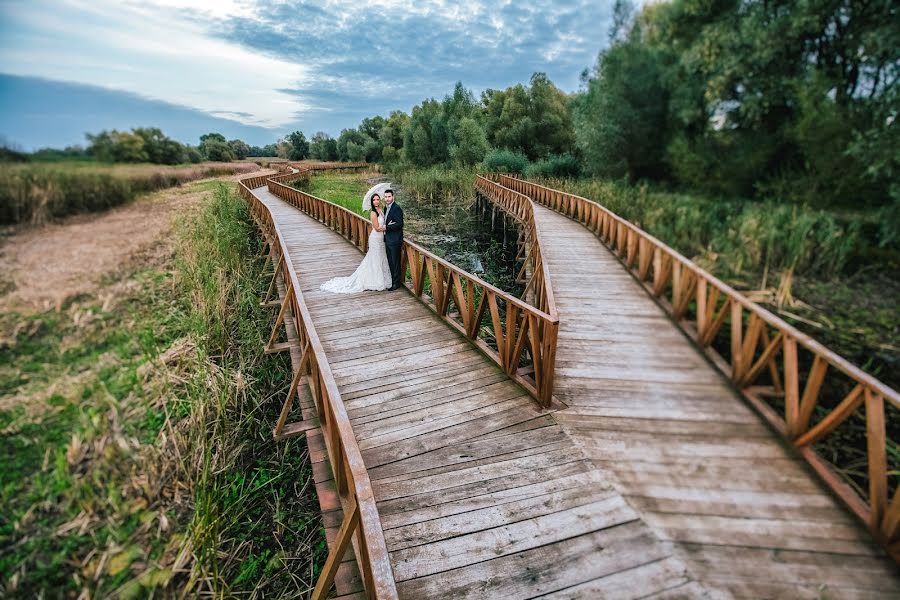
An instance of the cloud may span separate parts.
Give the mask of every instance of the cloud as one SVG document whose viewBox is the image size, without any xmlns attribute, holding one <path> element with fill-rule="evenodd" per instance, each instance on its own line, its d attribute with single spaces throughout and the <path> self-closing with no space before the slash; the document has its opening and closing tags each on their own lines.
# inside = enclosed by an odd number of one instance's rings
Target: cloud
<svg viewBox="0 0 900 600">
<path fill-rule="evenodd" d="M 336 133 L 343 127 L 355 126 L 361 117 L 407 109 L 428 97 L 444 97 L 458 80 L 476 92 L 527 81 L 533 72 L 543 71 L 564 90 L 575 91 L 581 70 L 594 64 L 610 25 L 613 1 L 577 0 L 370 0 L 362 3 L 357 0 L 159 0 L 34 0 L 20 3 L 0 2 L 0 72 L 98 86 L 198 110 L 210 115 L 285 132 L 298 128 Z"/>
<path fill-rule="evenodd" d="M 5 73 L 94 85 L 138 94 L 149 99 L 162 100 L 208 112 L 225 111 L 247 125 L 281 126 L 293 121 L 307 108 L 299 97 L 277 93 L 277 89 L 297 85 L 309 77 L 309 69 L 298 63 L 260 53 L 213 35 L 199 22 L 197 9 L 191 9 L 192 18 L 185 18 L 174 0 L 163 0 L 162 5 L 76 0 L 57 2 L 39 0 L 28 3 L 3 3 L 0 31 L 0 62 Z M 251 18 L 246 11 L 224 11 L 219 9 L 209 13 L 209 18 Z"/>
</svg>

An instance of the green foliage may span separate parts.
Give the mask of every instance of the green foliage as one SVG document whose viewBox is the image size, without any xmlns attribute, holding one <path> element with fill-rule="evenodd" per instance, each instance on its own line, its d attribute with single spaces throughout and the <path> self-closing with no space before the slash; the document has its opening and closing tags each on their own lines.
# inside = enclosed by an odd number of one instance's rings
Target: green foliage
<svg viewBox="0 0 900 600">
<path fill-rule="evenodd" d="M 559 154 L 574 151 L 575 133 L 568 98 L 542 73 L 535 73 L 530 80 L 530 86 L 517 85 L 503 90 L 486 90 L 482 96 L 485 128 L 488 140 L 492 146 L 523 152 L 531 161 L 554 153 Z"/>
<path fill-rule="evenodd" d="M 586 171 L 597 175 L 616 177 L 628 176 L 638 178 L 645 177 L 657 179 L 666 174 L 663 158 L 666 135 L 668 92 L 663 84 L 664 60 L 660 52 L 642 44 L 637 40 L 629 40 L 615 45 L 600 55 L 594 78 L 588 81 L 586 93 L 576 103 L 576 116 L 578 144 L 584 158 Z"/>
<path fill-rule="evenodd" d="M 228 141 L 229 148 L 230 147 L 234 155 L 238 160 L 242 160 L 246 158 L 250 155 L 250 146 L 244 142 L 238 139 Z"/>
<path fill-rule="evenodd" d="M 353 160 L 361 160 L 360 156 L 364 156 L 364 147 L 367 140 L 367 136 L 355 128 L 346 128 L 341 131 L 336 143 L 337 153 L 338 160 L 344 161 Z M 354 154 L 358 157 L 353 159 L 349 158 L 348 145 L 353 143 L 354 149 Z"/>
<path fill-rule="evenodd" d="M 397 183 L 418 200 L 425 200 L 432 201 L 436 200 L 459 201 L 466 203 L 474 199 L 474 183 L 477 170 L 473 167 L 460 167 L 450 168 L 442 166 L 433 166 L 425 168 L 418 167 L 401 162 L 394 165 L 391 170 L 393 181 Z"/>
<path fill-rule="evenodd" d="M 617 16 L 610 47 L 601 53 L 593 74 L 585 75 L 585 89 L 575 102 L 578 140 L 587 171 L 603 176 L 674 180 L 689 187 L 716 194 L 754 196 L 815 205 L 877 206 L 887 204 L 897 162 L 897 48 L 900 38 L 896 25 L 900 12 L 895 3 L 854 0 L 815 0 L 798 4 L 789 0 L 762 2 L 677 0 L 647 5 L 633 18 L 627 2 L 617 2 Z"/>
<path fill-rule="evenodd" d="M 144 162 L 149 162 L 149 156 L 143 138 L 135 133 L 113 131 L 103 131 L 97 134 L 86 134 L 89 142 L 88 154 L 103 162 L 129 162 L 133 163 Z"/>
<path fill-rule="evenodd" d="M 133 134 L 139 137 L 143 140 L 143 148 L 147 157 L 147 162 L 158 164 L 167 164 L 172 165 L 186 162 L 184 146 L 174 140 L 165 136 L 159 128 L 137 128 L 133 130 Z M 123 162 L 121 161 L 110 161 L 113 162 Z"/>
<path fill-rule="evenodd" d="M 404 133 L 409 124 L 410 118 L 404 111 L 393 111 L 385 122 L 380 131 L 379 136 L 379 140 L 383 148 L 393 148 L 396 152 L 388 152 L 389 155 L 399 155 L 399 151 L 403 148 L 404 138 Z"/>
<path fill-rule="evenodd" d="M 259 243 L 248 217 L 246 203 L 234 195 L 232 185 L 218 184 L 214 195 L 180 224 L 175 261 L 126 275 L 128 285 L 110 289 L 111 304 L 89 300 L 70 311 L 0 316 L 3 330 L 17 333 L 0 351 L 2 363 L 30 373 L 27 378 L 3 382 L 3 393 L 15 392 L 17 402 L 0 408 L 0 452 L 5 460 L 0 476 L 0 569 L 4 593 L 13 597 L 111 597 L 240 596 L 256 593 L 267 597 L 300 596 L 308 592 L 327 553 L 307 450 L 302 439 L 279 443 L 258 434 L 279 416 L 277 397 L 289 382 L 290 364 L 284 356 L 267 356 L 260 351 L 259 338 L 268 334 L 270 314 L 257 301 L 265 285 L 257 257 Z"/>
<path fill-rule="evenodd" d="M 317 132 L 312 138 L 309 149 L 309 157 L 315 159 L 323 161 L 333 161 L 338 160 L 338 149 L 336 140 L 324 132 Z"/>
<path fill-rule="evenodd" d="M 217 139 L 205 139 L 201 138 L 201 143 L 199 149 L 206 160 L 221 162 L 230 162 L 237 159 L 231 147 L 226 141 Z"/>
<path fill-rule="evenodd" d="M 285 141 L 289 144 L 288 159 L 297 161 L 304 160 L 309 156 L 310 150 L 310 146 L 305 136 L 302 131 L 294 131 L 286 137 Z M 271 145 L 265 147 L 264 153 L 259 156 L 279 156 L 277 147 Z"/>
<path fill-rule="evenodd" d="M 275 157 L 279 156 L 278 151 L 278 144 L 269 144 L 264 146 L 250 146 L 250 156 L 255 157 Z M 308 143 L 305 147 L 304 158 L 306 153 L 308 153 Z M 305 136 L 302 140 L 306 143 Z M 293 132 L 296 133 L 300 133 L 302 136 L 302 132 Z M 299 161 L 303 159 L 295 159 Z"/>
<path fill-rule="evenodd" d="M 506 149 L 495 149 L 487 153 L 483 161 L 482 165 L 485 170 L 491 172 L 514 173 L 523 174 L 527 168 L 529 164 L 528 158 L 522 153 Z"/>
<path fill-rule="evenodd" d="M 465 117 L 460 120 L 453 137 L 455 142 L 450 148 L 450 157 L 455 165 L 473 165 L 482 161 L 489 149 L 488 143 L 484 131 L 478 123 L 470 117 Z"/>
<path fill-rule="evenodd" d="M 186 161 L 190 163 L 195 164 L 199 163 L 203 161 L 203 157 L 198 148 L 191 146 L 187 146 L 185 150 L 185 155 Z"/>
<path fill-rule="evenodd" d="M 21 156 L 22 160 L 5 161 L 0 158 L 0 162 L 25 162 L 29 161 L 42 162 L 54 162 L 74 160 L 75 161 L 82 161 L 90 158 L 86 149 L 80 146 L 76 145 L 74 146 L 68 146 L 63 149 L 44 148 L 37 150 L 29 155 L 21 153 L 17 153 Z"/>
<path fill-rule="evenodd" d="M 27 153 L 0 143 L 0 163 L 17 163 L 28 162 L 30 157 Z"/>
<path fill-rule="evenodd" d="M 775 273 L 790 270 L 809 276 L 830 277 L 841 273 L 853 260 L 865 253 L 866 240 L 862 237 L 858 221 L 847 222 L 828 212 L 788 204 L 708 197 L 650 190 L 647 186 L 635 186 L 595 179 L 591 180 L 549 180 L 547 185 L 593 199 L 614 212 L 639 226 L 685 255 L 722 277 L 734 278 L 757 277 L 765 271 Z"/>
<path fill-rule="evenodd" d="M 399 161 L 401 157 L 401 153 L 395 147 L 391 146 L 384 146 L 382 153 L 382 161 L 387 165 L 392 165 Z"/>
<path fill-rule="evenodd" d="M 577 158 L 569 153 L 564 155 L 551 155 L 544 159 L 530 164 L 525 170 L 525 175 L 530 178 L 573 177 L 578 176 L 580 171 L 580 164 Z"/>
<path fill-rule="evenodd" d="M 340 205 L 368 219 L 370 214 L 362 209 L 362 197 L 371 185 L 357 173 L 325 173 L 304 180 L 305 191 L 317 197 L 322 198 Z"/>
</svg>

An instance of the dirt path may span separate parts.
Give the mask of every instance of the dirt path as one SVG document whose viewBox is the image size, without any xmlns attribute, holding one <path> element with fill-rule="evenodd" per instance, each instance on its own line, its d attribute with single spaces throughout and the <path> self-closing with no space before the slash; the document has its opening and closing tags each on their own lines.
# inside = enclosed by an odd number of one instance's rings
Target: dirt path
<svg viewBox="0 0 900 600">
<path fill-rule="evenodd" d="M 176 211 L 195 204 L 208 193 L 208 187 L 202 184 L 214 181 L 232 181 L 251 175 L 269 174 L 275 171 L 266 170 L 253 173 L 202 180 L 180 187 L 159 191 L 140 198 L 132 203 L 98 214 L 78 215 L 60 223 L 32 228 L 17 228 L 8 232 L 0 242 L 0 311 L 30 312 L 64 307 L 73 301 L 96 293 L 103 278 L 135 263 L 149 260 L 167 236 L 171 234 Z"/>
</svg>

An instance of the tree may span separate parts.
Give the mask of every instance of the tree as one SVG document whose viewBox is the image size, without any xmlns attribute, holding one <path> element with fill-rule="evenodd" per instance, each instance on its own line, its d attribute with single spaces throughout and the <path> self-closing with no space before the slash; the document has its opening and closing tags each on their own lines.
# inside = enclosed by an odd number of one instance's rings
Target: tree
<svg viewBox="0 0 900 600">
<path fill-rule="evenodd" d="M 446 132 L 442 127 L 442 105 L 433 99 L 428 99 L 412 109 L 410 120 L 404 135 L 403 153 L 407 160 L 416 165 L 426 166 L 443 161 L 446 151 Z"/>
<path fill-rule="evenodd" d="M 660 178 L 665 175 L 665 147 L 668 113 L 668 91 L 664 83 L 664 64 L 658 52 L 636 41 L 627 41 L 615 45 L 600 54 L 594 79 L 589 80 L 586 94 L 577 103 L 576 111 L 578 142 L 588 171 L 596 174 L 617 177 L 623 176 Z"/>
<path fill-rule="evenodd" d="M 98 134 L 87 134 L 86 136 L 89 142 L 88 153 L 99 160 L 107 162 L 149 162 L 149 157 L 145 147 L 144 139 L 140 136 L 132 133 L 113 130 L 111 131 L 103 131 Z"/>
<path fill-rule="evenodd" d="M 357 129 L 353 128 L 344 128 L 341 132 L 336 142 L 337 154 L 337 159 L 342 161 L 353 160 L 363 160 L 358 157 L 362 155 L 362 149 L 367 141 L 367 136 Z M 360 151 L 357 158 L 351 159 L 349 156 L 348 145 L 352 143 L 361 150 Z"/>
<path fill-rule="evenodd" d="M 354 162 L 366 159 L 364 146 L 360 145 L 353 141 L 348 141 L 345 147 L 346 151 L 346 159 Z"/>
<path fill-rule="evenodd" d="M 236 158 L 240 160 L 247 158 L 250 154 L 250 146 L 241 140 L 237 139 L 228 142 L 228 144 Z"/>
<path fill-rule="evenodd" d="M 144 140 L 144 149 L 148 156 L 148 161 L 157 164 L 178 164 L 186 160 L 185 156 L 184 147 L 176 141 L 168 137 L 158 128 L 136 128 L 131 131 Z"/>
<path fill-rule="evenodd" d="M 303 132 L 298 130 L 293 132 L 287 136 L 286 140 L 290 147 L 287 156 L 290 160 L 304 160 L 309 156 L 310 150 L 310 146 Z"/>
<path fill-rule="evenodd" d="M 457 142 L 450 148 L 450 153 L 453 163 L 459 165 L 473 165 L 482 161 L 490 148 L 484 131 L 477 121 L 470 117 L 461 119 L 453 137 Z"/>
<path fill-rule="evenodd" d="M 209 133 L 200 136 L 200 141 L 199 150 L 206 160 L 227 162 L 234 161 L 236 157 L 231 147 L 226 140 L 224 136 L 218 133 Z"/>
<path fill-rule="evenodd" d="M 405 130 L 408 128 L 410 120 L 409 115 L 402 111 L 393 111 L 386 121 L 380 132 L 379 138 L 383 148 L 391 147 L 398 151 L 403 148 Z"/>
<path fill-rule="evenodd" d="M 326 133 L 320 131 L 315 134 L 311 141 L 309 149 L 310 157 L 316 159 L 324 161 L 334 161 L 338 159 L 337 142 L 330 136 Z"/>
<path fill-rule="evenodd" d="M 534 73 L 528 87 L 519 84 L 503 90 L 486 90 L 482 95 L 483 119 L 488 141 L 492 146 L 523 152 L 532 160 L 552 154 L 564 154 L 574 150 L 575 134 L 569 99 L 542 73 Z"/>
</svg>

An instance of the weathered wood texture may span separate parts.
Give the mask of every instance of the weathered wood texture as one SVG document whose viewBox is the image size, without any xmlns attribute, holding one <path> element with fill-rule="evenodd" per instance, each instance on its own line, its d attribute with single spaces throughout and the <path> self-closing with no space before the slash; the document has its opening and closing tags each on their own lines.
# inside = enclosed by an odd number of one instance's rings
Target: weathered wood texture
<svg viewBox="0 0 900 600">
<path fill-rule="evenodd" d="M 584 239 L 587 248 L 594 235 L 601 240 L 682 329 L 698 344 L 738 391 L 794 446 L 831 489 L 860 518 L 889 553 L 900 563 L 900 485 L 891 492 L 886 459 L 886 407 L 900 410 L 900 394 L 750 300 L 647 233 L 593 201 L 502 174 L 494 177 L 498 182 L 583 225 L 578 237 Z M 868 490 L 854 490 L 820 454 L 812 447 L 862 409 L 866 425 Z M 592 288 L 606 295 L 601 277 L 615 272 L 611 268 L 598 272 Z M 623 312 L 620 327 L 639 322 L 640 314 Z M 583 257 L 572 254 L 553 271 L 585 261 Z M 711 346 L 718 336 L 727 342 L 726 358 Z M 848 464 L 836 464 L 837 469 L 858 468 Z M 589 286 L 589 274 L 581 283 Z"/>
<path fill-rule="evenodd" d="M 544 594 L 584 596 L 579 590 L 626 589 L 630 577 L 642 581 L 631 595 L 659 593 L 695 584 L 667 541 L 661 541 L 587 459 L 554 419 L 492 360 L 474 348 L 462 332 L 450 327 L 433 311 L 407 292 L 371 292 L 341 296 L 322 292 L 317 288 L 331 276 L 353 272 L 362 256 L 347 240 L 263 189 L 253 190 L 277 223 L 307 311 L 315 327 L 366 466 L 399 594 L 406 598 L 473 598 L 496 597 L 528 598 Z M 339 551 L 340 531 L 330 535 Z"/>
<path fill-rule="evenodd" d="M 440 310 L 441 301 L 422 301 L 423 288 L 408 282 L 408 291 L 335 295 L 317 290 L 326 279 L 355 270 L 368 231 L 324 201 L 291 194 L 270 180 L 267 188 L 241 189 L 265 230 L 278 226 L 272 261 L 297 289 L 282 293 L 283 322 L 314 330 L 318 371 L 325 365 L 334 384 L 325 397 L 334 405 L 323 421 L 347 423 L 369 484 L 376 515 L 391 583 L 399 597 L 730 598 L 883 598 L 900 596 L 900 579 L 892 562 L 792 451 L 754 414 L 597 237 L 579 224 L 541 206 L 531 209 L 539 228 L 541 265 L 552 279 L 553 309 L 559 313 L 554 392 L 569 408 L 544 411 L 512 380 L 506 364 L 474 344 L 465 317 Z M 345 597 L 380 597 L 366 572 L 376 559 L 340 549 L 355 521 L 355 503 L 343 501 L 345 512 L 325 509 L 341 503 L 340 485 L 327 467 L 329 430 L 314 428 L 322 404 L 299 387 L 297 393 L 307 433 L 332 553 L 329 565 Z M 864 392 L 847 403 L 863 403 L 877 420 L 879 399 Z M 712 298 L 708 320 L 716 323 L 724 310 Z M 275 431 L 292 419 L 288 404 Z M 757 325 L 741 341 L 766 331 Z M 800 397 L 797 411 L 801 417 L 808 402 Z M 360 559 L 361 571 L 353 571 L 352 557 Z M 273 335 L 269 348 L 286 344 Z M 456 273 L 462 290 L 468 273 Z M 433 281 L 453 281 L 453 271 Z M 270 192 L 291 195 L 288 203 Z"/>
<path fill-rule="evenodd" d="M 742 597 L 897 597 L 900 591 L 896 568 L 867 532 L 814 477 L 805 463 L 740 399 L 727 378 L 718 373 L 612 253 L 585 227 L 540 205 L 536 209 L 544 234 L 542 251 L 553 275 L 560 325 L 555 392 L 568 407 L 554 415 L 604 475 L 608 476 L 661 538 L 676 543 L 677 554 L 698 580 L 722 593 Z"/>
<path fill-rule="evenodd" d="M 405 286 L 416 298 L 441 317 L 444 322 L 460 332 L 546 407 L 551 406 L 558 318 L 539 307 L 554 311 L 549 277 L 545 276 L 547 267 L 537 263 L 541 275 L 533 277 L 531 285 L 537 290 L 538 304 L 532 305 L 449 263 L 410 240 L 405 240 L 402 253 L 402 265 Z M 347 209 L 281 183 L 297 175 L 286 175 L 267 178 L 268 191 L 290 205 L 300 210 L 339 234 L 362 251 L 366 251 L 371 224 L 368 220 Z"/>
</svg>

